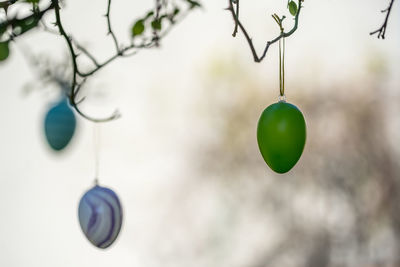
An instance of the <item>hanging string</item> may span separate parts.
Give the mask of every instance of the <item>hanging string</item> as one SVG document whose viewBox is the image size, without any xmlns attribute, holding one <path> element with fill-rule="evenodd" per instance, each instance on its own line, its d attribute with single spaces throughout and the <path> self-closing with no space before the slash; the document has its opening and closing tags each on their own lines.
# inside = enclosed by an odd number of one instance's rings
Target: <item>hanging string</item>
<svg viewBox="0 0 400 267">
<path fill-rule="evenodd" d="M 280 92 L 280 96 L 283 96 L 282 79 L 282 53 L 281 42 L 281 38 L 279 41 L 279 84 Z"/>
<path fill-rule="evenodd" d="M 284 95 L 285 85 L 285 39 L 283 36 L 279 41 L 279 72 L 280 90 L 280 99 L 285 99 L 285 93 Z"/>
<path fill-rule="evenodd" d="M 99 153 L 100 147 L 100 132 L 99 127 L 100 127 L 98 123 L 94 123 L 93 130 L 93 135 L 94 153 L 94 161 L 95 173 L 94 177 L 95 177 L 94 181 L 95 185 L 98 185 L 99 179 L 99 165 L 100 157 Z"/>
<path fill-rule="evenodd" d="M 285 37 L 282 38 L 283 45 L 282 62 L 282 96 L 285 96 L 285 91 L 284 93 L 285 89 Z"/>
</svg>

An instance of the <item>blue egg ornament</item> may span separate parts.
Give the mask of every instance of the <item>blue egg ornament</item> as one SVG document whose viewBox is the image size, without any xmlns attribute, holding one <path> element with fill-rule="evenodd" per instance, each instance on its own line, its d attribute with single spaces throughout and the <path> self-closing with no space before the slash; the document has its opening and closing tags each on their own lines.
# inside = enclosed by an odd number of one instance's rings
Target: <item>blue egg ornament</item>
<svg viewBox="0 0 400 267">
<path fill-rule="evenodd" d="M 110 246 L 117 238 L 121 228 L 123 216 L 122 208 L 118 197 L 115 192 L 108 188 L 96 185 L 84 194 L 80 201 L 79 206 L 78 213 L 80 225 L 83 232 L 89 241 L 96 247 L 104 249 Z"/>
<path fill-rule="evenodd" d="M 45 117 L 44 124 L 44 128 L 46 139 L 51 148 L 56 151 L 59 151 L 63 149 L 68 145 L 72 138 L 75 132 L 76 126 L 76 119 L 74 113 L 68 103 L 67 99 L 63 99 L 57 103 L 57 104 L 50 108 Z"/>
</svg>

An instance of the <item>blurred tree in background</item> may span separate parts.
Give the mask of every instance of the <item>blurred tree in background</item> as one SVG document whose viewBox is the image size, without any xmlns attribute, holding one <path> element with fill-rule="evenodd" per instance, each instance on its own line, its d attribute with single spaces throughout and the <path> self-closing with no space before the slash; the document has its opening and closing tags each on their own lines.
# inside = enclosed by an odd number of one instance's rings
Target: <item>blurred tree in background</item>
<svg viewBox="0 0 400 267">
<path fill-rule="evenodd" d="M 273 88 L 265 88 L 265 83 L 246 71 L 238 60 L 218 58 L 211 62 L 210 66 L 204 73 L 204 88 L 209 88 L 200 99 L 207 99 L 207 103 L 201 102 L 197 108 L 198 116 L 197 124 L 206 128 L 205 140 L 200 140 L 191 148 L 192 156 L 188 157 L 188 163 L 192 162 L 193 173 L 171 202 L 168 225 L 179 224 L 179 229 L 172 228 L 163 238 L 170 241 L 174 251 L 180 251 L 171 258 L 164 259 L 166 265 L 180 264 L 190 266 L 235 266 L 258 267 L 276 266 L 333 267 L 339 266 L 366 267 L 400 266 L 399 204 L 400 176 L 399 151 L 398 121 L 395 115 L 399 112 L 399 97 L 384 98 L 382 85 L 386 77 L 383 59 L 371 59 L 366 64 L 367 74 L 354 80 L 345 81 L 322 88 L 311 88 L 312 94 L 306 93 L 301 83 L 290 89 L 290 100 L 295 100 L 304 111 L 307 120 L 308 134 L 307 146 L 298 166 L 285 176 L 274 174 L 267 168 L 259 153 L 255 137 L 256 121 L 266 104 L 278 96 L 271 95 Z M 178 236 L 187 236 L 183 240 Z"/>
</svg>

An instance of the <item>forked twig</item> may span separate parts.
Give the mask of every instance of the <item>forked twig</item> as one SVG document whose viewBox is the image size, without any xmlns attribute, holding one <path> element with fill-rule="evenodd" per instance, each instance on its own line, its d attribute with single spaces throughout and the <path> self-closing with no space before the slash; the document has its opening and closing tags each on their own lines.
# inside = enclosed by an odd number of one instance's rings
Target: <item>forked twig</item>
<svg viewBox="0 0 400 267">
<path fill-rule="evenodd" d="M 295 22 L 293 27 L 290 31 L 286 32 L 282 31 L 277 37 L 267 42 L 265 47 L 260 57 L 254 46 L 252 39 L 249 35 L 246 29 L 239 19 L 239 0 L 228 0 L 230 6 L 227 8 L 231 13 L 235 23 L 235 28 L 232 36 L 236 36 L 238 27 L 244 35 L 246 39 L 252 53 L 255 62 L 261 62 L 265 57 L 267 53 L 270 46 L 278 41 L 282 38 L 291 36 L 298 28 L 299 17 L 301 12 L 302 6 L 302 2 L 305 0 L 298 0 L 298 9 L 296 14 L 294 18 Z M 234 4 L 236 5 L 236 9 L 234 8 Z"/>
<path fill-rule="evenodd" d="M 388 23 L 388 21 L 393 5 L 393 4 L 395 0 L 391 0 L 389 6 L 385 9 L 380 12 L 385 13 L 386 13 L 385 19 L 381 27 L 375 31 L 371 32 L 370 35 L 378 34 L 377 35 L 378 40 L 380 38 L 385 39 L 385 35 Z"/>
</svg>

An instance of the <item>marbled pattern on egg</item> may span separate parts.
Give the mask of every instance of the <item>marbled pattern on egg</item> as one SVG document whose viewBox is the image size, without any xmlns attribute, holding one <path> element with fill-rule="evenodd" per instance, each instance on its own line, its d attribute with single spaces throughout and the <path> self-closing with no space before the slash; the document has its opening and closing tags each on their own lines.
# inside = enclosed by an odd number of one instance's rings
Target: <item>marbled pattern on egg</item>
<svg viewBox="0 0 400 267">
<path fill-rule="evenodd" d="M 85 235 L 92 244 L 100 248 L 107 248 L 115 241 L 120 231 L 122 223 L 122 210 L 120 202 L 115 192 L 110 189 L 96 185 L 84 194 L 80 201 L 79 206 L 78 213 L 80 225 Z"/>
</svg>

